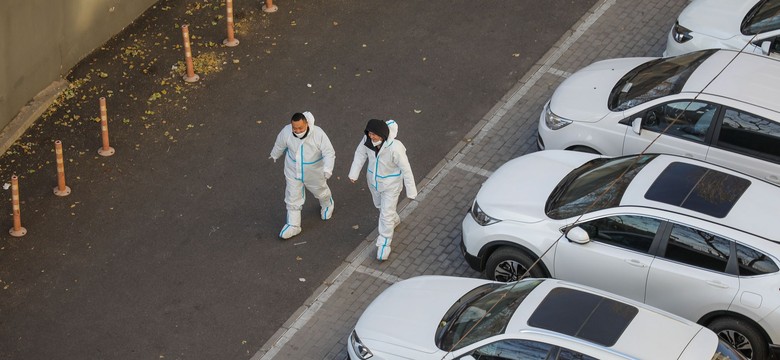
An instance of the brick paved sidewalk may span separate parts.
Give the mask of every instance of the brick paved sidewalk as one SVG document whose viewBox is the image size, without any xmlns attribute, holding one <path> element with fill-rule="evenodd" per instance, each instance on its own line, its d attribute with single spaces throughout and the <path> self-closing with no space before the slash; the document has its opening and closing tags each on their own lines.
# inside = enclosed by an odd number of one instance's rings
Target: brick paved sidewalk
<svg viewBox="0 0 780 360">
<path fill-rule="evenodd" d="M 536 150 L 536 130 L 540 111 L 556 86 L 569 74 L 595 61 L 609 58 L 639 56 L 660 56 L 665 45 L 667 33 L 687 1 L 679 0 L 604 0 L 597 3 L 501 100 L 420 184 L 420 194 L 415 201 L 400 204 L 403 223 L 397 228 L 390 260 L 381 263 L 375 260 L 374 233 L 368 236 L 364 245 L 354 251 L 342 265 L 284 325 L 252 359 L 344 359 L 346 355 L 346 339 L 363 310 L 379 293 L 395 282 L 414 276 L 431 274 L 476 277 L 482 276 L 469 268 L 459 252 L 460 222 L 483 181 L 498 167 L 510 159 Z"/>
</svg>

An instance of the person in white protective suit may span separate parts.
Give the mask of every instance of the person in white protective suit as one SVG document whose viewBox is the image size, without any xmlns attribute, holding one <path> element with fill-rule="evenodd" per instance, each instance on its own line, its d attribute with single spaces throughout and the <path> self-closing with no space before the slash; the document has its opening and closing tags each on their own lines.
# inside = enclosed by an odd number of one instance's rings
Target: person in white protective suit
<svg viewBox="0 0 780 360">
<path fill-rule="evenodd" d="M 348 177 L 351 181 L 355 183 L 364 164 L 368 159 L 367 174 L 367 181 L 375 207 L 380 210 L 378 225 L 378 231 L 379 235 L 376 241 L 378 260 L 386 260 L 391 252 L 391 246 L 394 229 L 400 222 L 400 218 L 396 210 L 397 203 L 402 189 L 405 185 L 407 198 L 414 199 L 417 195 L 417 190 L 413 174 L 406 153 L 406 148 L 396 137 L 398 129 L 397 123 L 393 120 L 384 121 L 375 119 L 370 119 L 365 129 L 365 135 L 357 147 Z"/>
<path fill-rule="evenodd" d="M 287 221 L 278 236 L 284 239 L 289 239 L 301 232 L 301 212 L 305 199 L 305 190 L 308 189 L 319 201 L 321 208 L 321 220 L 330 220 L 334 210 L 334 201 L 326 180 L 330 178 L 334 167 L 335 157 L 335 151 L 328 137 L 320 127 L 314 125 L 315 120 L 311 112 L 296 113 L 292 116 L 291 123 L 283 128 L 277 137 L 269 158 L 275 161 L 281 156 L 285 156 L 284 174 L 286 179 L 285 202 L 287 210 Z"/>
</svg>

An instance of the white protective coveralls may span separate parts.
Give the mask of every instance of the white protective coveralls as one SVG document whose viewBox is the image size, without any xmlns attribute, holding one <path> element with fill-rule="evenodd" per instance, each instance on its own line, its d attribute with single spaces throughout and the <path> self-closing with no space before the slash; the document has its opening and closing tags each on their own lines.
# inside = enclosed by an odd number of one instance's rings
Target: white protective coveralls
<svg viewBox="0 0 780 360">
<path fill-rule="evenodd" d="M 311 112 L 303 112 L 309 126 L 306 136 L 300 139 L 293 134 L 292 125 L 285 126 L 278 135 L 270 155 L 275 160 L 285 154 L 285 162 L 284 173 L 286 180 L 285 200 L 287 211 L 287 222 L 280 232 L 279 236 L 286 239 L 296 235 L 301 232 L 301 210 L 305 200 L 305 189 L 307 189 L 319 200 L 321 208 L 321 217 L 324 221 L 330 218 L 334 208 L 334 204 L 331 193 L 326 181 L 333 171 L 335 159 L 335 151 L 328 137 L 320 127 L 315 126 L 315 120 Z"/>
<path fill-rule="evenodd" d="M 386 120 L 386 124 L 389 129 L 389 135 L 381 145 L 380 151 L 376 152 L 374 148 L 369 148 L 370 140 L 365 135 L 357 147 L 348 177 L 353 181 L 357 180 L 364 164 L 368 159 L 367 174 L 367 181 L 375 207 L 379 209 L 378 231 L 379 235 L 376 241 L 377 251 L 377 259 L 386 260 L 389 255 L 394 229 L 400 222 L 400 218 L 396 210 L 397 202 L 403 186 L 406 186 L 406 194 L 409 199 L 414 199 L 417 195 L 417 190 L 413 174 L 406 153 L 406 148 L 396 137 L 398 130 L 398 124 L 393 120 Z"/>
</svg>

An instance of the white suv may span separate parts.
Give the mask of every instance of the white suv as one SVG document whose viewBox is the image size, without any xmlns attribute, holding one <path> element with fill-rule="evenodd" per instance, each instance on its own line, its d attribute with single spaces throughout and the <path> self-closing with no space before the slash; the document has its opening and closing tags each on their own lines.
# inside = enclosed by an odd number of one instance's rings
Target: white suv
<svg viewBox="0 0 780 360">
<path fill-rule="evenodd" d="M 366 308 L 348 339 L 348 359 L 357 360 L 446 360 L 537 360 L 620 360 L 641 359 L 716 360 L 745 360 L 711 331 L 694 323 L 639 303 L 588 287 L 552 279 L 527 279 L 509 284 L 477 279 L 440 276 L 421 276 L 395 283 L 383 292 Z"/>
<path fill-rule="evenodd" d="M 664 56 L 674 56 L 693 51 L 714 48 L 735 49 L 753 53 L 776 56 L 780 48 L 780 0 L 693 0 L 681 13 L 668 35 L 667 44 Z"/>
<path fill-rule="evenodd" d="M 600 61 L 581 69 L 560 84 L 541 113 L 538 129 L 538 145 L 540 149 L 568 149 L 588 151 L 611 156 L 640 153 L 649 146 L 649 152 L 670 153 L 705 160 L 747 173 L 780 184 L 780 60 L 728 50 L 706 50 L 670 58 L 628 58 Z"/>
<path fill-rule="evenodd" d="M 771 344 L 780 345 L 780 247 L 777 217 L 780 212 L 780 188 L 746 175 L 711 164 L 673 155 L 650 154 L 611 158 L 579 152 L 548 150 L 522 156 L 501 166 L 481 187 L 469 213 L 462 222 L 462 251 L 469 265 L 494 280 L 515 281 L 528 271 L 531 277 L 553 277 L 603 289 L 671 312 L 711 328 L 750 359 L 767 359 Z"/>
</svg>

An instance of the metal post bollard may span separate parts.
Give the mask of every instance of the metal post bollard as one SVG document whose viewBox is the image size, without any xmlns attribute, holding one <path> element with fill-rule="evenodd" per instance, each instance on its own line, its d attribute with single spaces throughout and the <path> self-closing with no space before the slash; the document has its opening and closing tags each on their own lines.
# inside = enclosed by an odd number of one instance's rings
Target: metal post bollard
<svg viewBox="0 0 780 360">
<path fill-rule="evenodd" d="M 273 13 L 277 11 L 278 9 L 278 7 L 277 6 L 273 4 L 273 0 L 265 0 L 265 4 L 262 6 L 262 10 L 267 13 Z"/>
<path fill-rule="evenodd" d="M 102 156 L 109 156 L 114 155 L 115 151 L 109 144 L 109 140 L 107 120 L 107 110 L 106 101 L 105 97 L 100 97 L 100 109 L 101 125 L 102 143 L 102 147 L 98 150 L 98 154 Z"/>
<path fill-rule="evenodd" d="M 12 183 L 12 198 L 13 220 L 13 227 L 9 230 L 9 234 L 15 237 L 20 237 L 24 236 L 27 232 L 26 228 L 22 227 L 21 224 L 19 199 L 18 178 L 15 174 L 11 177 Z"/>
<path fill-rule="evenodd" d="M 232 47 L 239 45 L 239 40 L 235 39 L 234 34 L 234 27 L 233 8 L 233 4 L 232 0 L 226 0 L 227 22 L 227 38 L 222 41 L 225 46 Z"/>
<path fill-rule="evenodd" d="M 194 73 L 194 69 L 191 49 L 189 37 L 188 25 L 182 25 L 182 32 L 184 44 L 185 53 L 186 73 L 183 77 L 184 81 L 189 82 L 196 82 L 199 80 L 199 76 Z"/>
<path fill-rule="evenodd" d="M 54 194 L 58 196 L 66 196 L 70 194 L 71 190 L 66 184 L 65 180 L 63 155 L 62 144 L 60 140 L 55 140 L 55 146 L 56 160 L 57 170 L 58 186 L 53 189 Z"/>
</svg>

